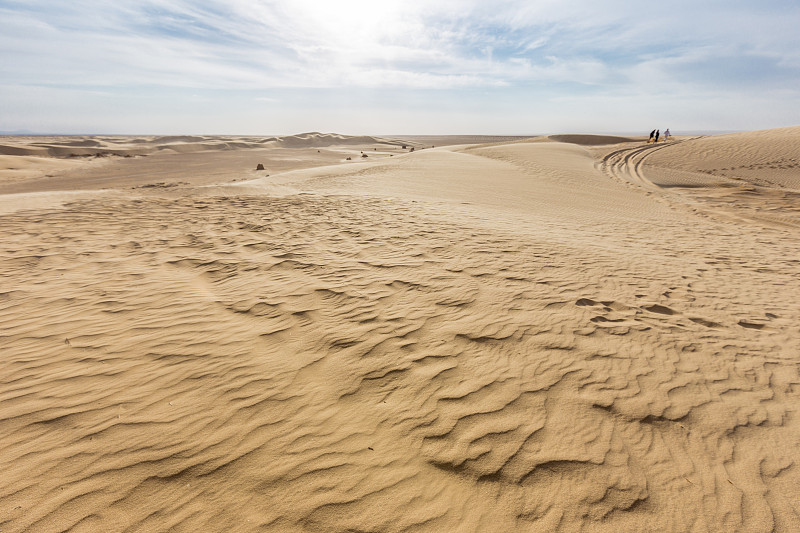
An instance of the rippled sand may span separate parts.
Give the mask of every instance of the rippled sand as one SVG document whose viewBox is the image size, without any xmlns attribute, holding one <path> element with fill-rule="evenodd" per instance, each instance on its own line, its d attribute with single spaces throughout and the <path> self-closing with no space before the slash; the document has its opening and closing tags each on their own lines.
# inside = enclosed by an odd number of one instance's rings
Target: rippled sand
<svg viewBox="0 0 800 533">
<path fill-rule="evenodd" d="M 4 184 L 26 192 L 0 196 L 0 346 L 0 527 L 1 531 L 795 531 L 800 529 L 800 301 L 800 128 L 650 143 L 632 139 L 569 136 L 408 151 L 390 140 L 309 134 L 285 145 L 217 147 L 231 139 L 190 138 L 169 141 L 210 147 L 110 159 L 73 168 L 59 160 L 26 163 L 29 175 L 8 172 Z M 82 174 L 111 189 L 79 192 Z M 252 171 L 261 160 L 274 162 L 276 170 Z M 6 162 L 39 155 L 6 153 Z M 62 182 L 73 192 L 48 193 Z"/>
</svg>

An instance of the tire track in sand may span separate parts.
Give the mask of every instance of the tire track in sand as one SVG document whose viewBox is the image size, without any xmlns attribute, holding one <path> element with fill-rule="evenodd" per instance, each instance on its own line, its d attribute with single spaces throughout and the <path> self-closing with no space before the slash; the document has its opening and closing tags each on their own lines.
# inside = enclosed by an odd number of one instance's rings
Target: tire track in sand
<svg viewBox="0 0 800 533">
<path fill-rule="evenodd" d="M 657 145 L 648 145 L 620 149 L 607 154 L 596 164 L 597 168 L 616 181 L 643 191 L 651 198 L 675 210 L 688 211 L 695 215 L 717 222 L 741 224 L 756 222 L 760 225 L 780 230 L 797 227 L 800 223 L 792 210 L 786 215 L 786 209 L 776 211 L 775 203 L 792 205 L 786 198 L 790 193 L 765 187 L 745 186 L 736 182 L 731 182 L 737 186 L 726 185 L 724 194 L 719 192 L 720 187 L 710 183 L 704 186 L 685 186 L 671 185 L 667 187 L 657 184 L 646 175 L 647 160 L 656 153 L 668 148 L 672 149 L 680 145 L 705 138 L 700 136 Z M 732 181 L 724 176 L 717 176 L 719 180 Z M 729 201 L 720 203 L 720 195 Z M 753 197 L 760 197 L 762 201 L 757 203 Z M 698 192 L 706 190 L 714 193 Z"/>
<path fill-rule="evenodd" d="M 598 168 L 611 178 L 629 185 L 644 189 L 651 193 L 656 192 L 663 193 L 664 189 L 653 182 L 644 175 L 643 168 L 645 160 L 655 152 L 668 148 L 672 148 L 686 142 L 694 140 L 701 137 L 694 137 L 659 145 L 655 144 L 617 150 L 604 156 L 598 164 Z"/>
</svg>

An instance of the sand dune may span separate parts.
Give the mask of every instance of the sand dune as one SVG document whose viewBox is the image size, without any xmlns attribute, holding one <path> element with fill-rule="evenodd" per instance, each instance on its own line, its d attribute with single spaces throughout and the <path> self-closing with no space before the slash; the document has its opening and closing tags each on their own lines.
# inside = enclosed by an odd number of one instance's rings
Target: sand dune
<svg viewBox="0 0 800 533">
<path fill-rule="evenodd" d="M 312 132 L 290 136 L 261 138 L 245 137 L 193 136 L 120 137 L 66 137 L 62 136 L 50 137 L 0 137 L 0 155 L 66 157 L 115 156 L 143 156 L 167 149 L 183 153 L 191 152 L 259 148 L 266 146 L 278 146 L 294 148 L 313 148 L 352 145 L 398 145 L 409 142 L 365 136 L 352 136 Z"/>
<path fill-rule="evenodd" d="M 737 222 L 743 219 L 787 227 L 800 226 L 800 127 L 772 130 L 704 137 L 687 138 L 650 147 L 645 146 L 632 150 L 622 150 L 609 154 L 604 158 L 603 165 L 639 185 L 644 185 L 657 192 L 662 200 L 685 206 L 690 206 L 695 214 Z"/>
<path fill-rule="evenodd" d="M 0 194 L 129 187 L 161 183 L 202 185 L 254 177 L 253 172 L 259 162 L 268 168 L 263 175 L 299 168 L 313 167 L 345 161 L 347 157 L 358 161 L 365 149 L 375 159 L 407 153 L 401 146 L 420 146 L 417 142 L 364 136 L 359 137 L 313 132 L 283 137 L 179 136 L 155 137 L 5 137 L 0 145 Z"/>
<path fill-rule="evenodd" d="M 658 143 L 567 138 L 419 150 L 409 154 L 387 144 L 385 156 L 341 163 L 342 152 L 316 150 L 325 141 L 347 146 L 346 140 L 306 133 L 288 140 L 294 158 L 268 177 L 244 167 L 247 156 L 287 153 L 288 147 L 165 154 L 115 162 L 130 175 L 123 188 L 60 199 L 62 207 L 9 210 L 2 216 L 0 319 L 4 358 L 0 359 L 0 511 L 0 529 L 7 531 L 792 531 L 800 529 L 800 440 L 799 401 L 800 246 L 794 166 L 799 128 Z M 161 175 L 177 180 L 182 166 L 186 185 L 141 188 Z M 356 153 L 379 147 L 375 138 L 348 147 Z M 175 143 L 217 143 L 220 139 L 190 138 Z M 115 167 L 106 165 L 83 174 L 97 177 Z M 208 180 L 191 182 L 188 167 Z"/>
<path fill-rule="evenodd" d="M 315 132 L 282 137 L 272 141 L 277 145 L 287 147 L 296 148 L 303 147 L 312 148 L 332 146 L 386 144 L 395 145 L 408 144 L 408 141 L 381 139 L 369 136 L 349 136 L 334 134 L 326 134 Z"/>
</svg>

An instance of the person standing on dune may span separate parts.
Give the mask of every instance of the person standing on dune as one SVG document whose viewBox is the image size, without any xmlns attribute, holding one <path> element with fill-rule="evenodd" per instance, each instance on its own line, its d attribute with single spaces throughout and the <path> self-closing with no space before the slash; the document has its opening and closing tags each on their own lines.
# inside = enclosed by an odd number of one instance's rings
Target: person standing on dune
<svg viewBox="0 0 800 533">
<path fill-rule="evenodd" d="M 655 141 L 653 142 L 657 143 L 660 135 L 660 130 L 656 130 L 655 135 Z"/>
<path fill-rule="evenodd" d="M 669 130 L 669 128 L 667 128 L 664 133 L 664 141 L 666 142 L 670 140 L 671 134 Z"/>
<path fill-rule="evenodd" d="M 648 142 L 649 143 L 653 141 L 653 136 L 654 138 L 655 132 L 657 130 L 652 130 L 649 137 Z"/>
</svg>

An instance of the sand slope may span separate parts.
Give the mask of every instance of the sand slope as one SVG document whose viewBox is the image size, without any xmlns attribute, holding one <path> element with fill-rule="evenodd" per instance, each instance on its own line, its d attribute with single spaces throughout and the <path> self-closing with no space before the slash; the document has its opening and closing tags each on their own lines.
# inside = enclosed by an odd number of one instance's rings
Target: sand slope
<svg viewBox="0 0 800 533">
<path fill-rule="evenodd" d="M 547 142 L 427 149 L 372 161 L 301 168 L 232 184 L 120 190 L 65 201 L 61 209 L 20 210 L 2 215 L 0 318 L 3 356 L 0 360 L 0 527 L 4 531 L 792 531 L 800 529 L 800 446 L 798 350 L 800 314 L 800 240 L 790 212 L 770 217 L 771 194 L 796 194 L 788 177 L 776 185 L 756 184 L 748 207 L 724 204 L 706 192 L 735 177 L 715 171 L 701 186 L 681 186 L 707 163 L 721 144 L 756 146 L 764 134 L 791 140 L 785 132 L 755 133 L 654 145 Z M 753 147 L 749 155 L 721 166 L 758 164 L 761 150 Z M 770 159 L 794 157 L 793 140 Z M 766 170 L 759 179 L 779 180 Z"/>
</svg>

